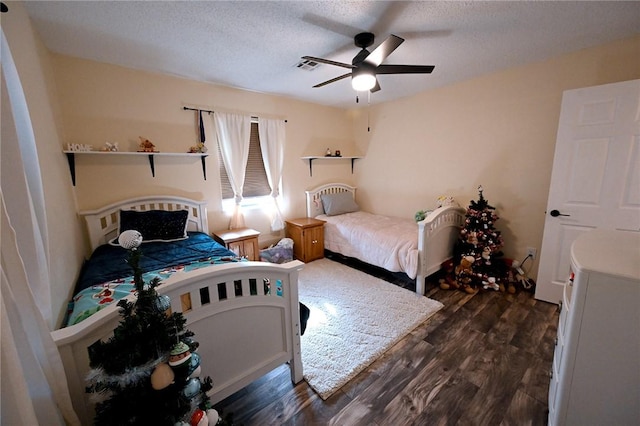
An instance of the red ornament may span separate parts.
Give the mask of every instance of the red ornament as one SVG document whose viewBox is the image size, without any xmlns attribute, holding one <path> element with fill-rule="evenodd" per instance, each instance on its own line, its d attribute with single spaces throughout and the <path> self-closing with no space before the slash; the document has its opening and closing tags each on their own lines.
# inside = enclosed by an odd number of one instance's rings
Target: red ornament
<svg viewBox="0 0 640 426">
<path fill-rule="evenodd" d="M 205 415 L 205 411 L 198 409 L 196 409 L 192 416 L 190 420 L 190 425 L 193 426 L 198 426 L 198 425 Z"/>
</svg>

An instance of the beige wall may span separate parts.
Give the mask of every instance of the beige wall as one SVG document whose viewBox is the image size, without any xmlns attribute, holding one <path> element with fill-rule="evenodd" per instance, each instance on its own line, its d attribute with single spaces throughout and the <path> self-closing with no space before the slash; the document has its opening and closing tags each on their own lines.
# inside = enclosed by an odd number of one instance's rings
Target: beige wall
<svg viewBox="0 0 640 426">
<path fill-rule="evenodd" d="M 434 207 L 435 199 L 442 194 L 454 196 L 463 207 L 467 208 L 470 200 L 478 197 L 477 186 L 483 185 L 485 198 L 495 207 L 500 218 L 496 225 L 506 238 L 504 251 L 507 256 L 522 260 L 529 245 L 540 250 L 562 93 L 565 90 L 640 78 L 640 36 L 582 51 L 545 61 L 488 75 L 447 87 L 418 94 L 413 97 L 372 107 L 370 113 L 371 133 L 367 132 L 367 116 L 365 111 L 355 114 L 354 131 L 357 146 L 367 155 L 357 168 L 355 174 L 361 202 L 366 208 L 380 213 L 412 217 L 417 210 Z"/>
<path fill-rule="evenodd" d="M 97 150 L 107 142 L 118 142 L 121 151 L 136 151 L 139 135 L 150 139 L 161 152 L 186 152 L 197 140 L 195 112 L 182 110 L 183 106 L 199 107 L 216 111 L 231 111 L 272 118 L 286 119 L 287 137 L 283 178 L 283 213 L 285 217 L 305 216 L 304 190 L 322 181 L 353 179 L 346 163 L 339 167 L 315 167 L 313 178 L 309 176 L 308 164 L 300 158 L 306 155 L 323 155 L 327 146 L 340 147 L 347 155 L 355 145 L 351 136 L 351 121 L 347 111 L 310 104 L 280 97 L 245 91 L 163 75 L 149 73 L 65 56 L 52 55 L 64 122 L 64 143 L 92 144 Z M 77 183 L 75 189 L 80 209 L 89 209 L 127 197 L 149 194 L 172 194 L 207 199 L 210 229 L 226 229 L 229 217 L 222 211 L 216 150 L 211 149 L 207 158 L 207 180 L 204 181 L 199 159 L 176 157 L 155 157 L 156 177 L 152 177 L 146 156 L 76 156 Z M 245 216 L 247 225 L 261 231 L 261 243 L 266 244 L 283 237 L 282 233 L 270 234 L 270 216 L 261 210 L 247 210 Z M 205 113 L 205 120 L 212 120 Z"/>
<path fill-rule="evenodd" d="M 10 12 L 2 15 L 2 29 L 7 39 L 22 85 L 28 106 L 37 148 L 43 182 L 48 230 L 51 296 L 54 321 L 59 324 L 66 309 L 66 304 L 69 299 L 85 253 L 82 227 L 76 216 L 74 194 L 69 183 L 69 175 L 65 157 L 60 153 L 61 141 L 59 130 L 57 99 L 51 69 L 49 53 L 35 33 L 21 3 L 8 2 Z M 2 182 L 3 193 L 6 198 L 11 196 L 11 183 Z M 23 259 L 27 266 L 35 259 Z M 1 114 L 10 114 L 8 110 Z"/>
</svg>

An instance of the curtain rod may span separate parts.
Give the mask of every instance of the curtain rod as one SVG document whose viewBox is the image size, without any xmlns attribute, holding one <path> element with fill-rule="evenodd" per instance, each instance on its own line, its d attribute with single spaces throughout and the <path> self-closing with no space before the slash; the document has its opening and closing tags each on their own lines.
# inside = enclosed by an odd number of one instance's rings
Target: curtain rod
<svg viewBox="0 0 640 426">
<path fill-rule="evenodd" d="M 183 110 L 189 110 L 194 111 L 211 113 L 215 113 L 214 111 L 210 110 L 202 109 L 192 108 L 185 106 L 183 106 Z M 256 120 L 259 118 L 256 116 L 251 116 L 251 118 Z M 284 122 L 286 123 L 289 121 L 285 119 Z"/>
</svg>

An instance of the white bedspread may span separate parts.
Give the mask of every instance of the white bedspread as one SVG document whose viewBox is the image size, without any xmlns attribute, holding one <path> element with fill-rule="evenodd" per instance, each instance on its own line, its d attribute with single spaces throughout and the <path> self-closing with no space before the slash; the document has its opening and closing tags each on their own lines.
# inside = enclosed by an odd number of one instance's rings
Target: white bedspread
<svg viewBox="0 0 640 426">
<path fill-rule="evenodd" d="M 353 257 L 365 262 L 393 272 L 405 272 L 410 278 L 415 279 L 417 273 L 418 257 L 418 226 L 414 220 L 401 218 L 384 216 L 360 211 L 333 216 L 321 215 L 316 218 L 326 221 L 324 229 L 325 249 L 347 256 Z"/>
</svg>

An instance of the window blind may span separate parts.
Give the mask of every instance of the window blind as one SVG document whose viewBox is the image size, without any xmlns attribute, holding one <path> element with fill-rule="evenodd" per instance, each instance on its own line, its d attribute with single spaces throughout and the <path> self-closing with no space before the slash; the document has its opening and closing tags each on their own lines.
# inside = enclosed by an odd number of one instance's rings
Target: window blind
<svg viewBox="0 0 640 426">
<path fill-rule="evenodd" d="M 271 191 L 267 178 L 260 146 L 260 141 L 258 129 L 258 123 L 251 123 L 251 128 L 249 154 L 247 164 L 245 175 L 245 180 L 242 194 L 244 198 L 263 196 L 269 195 Z M 224 163 L 220 159 L 220 176 L 223 199 L 229 199 L 234 197 L 233 192 Z M 219 143 L 218 146 L 218 158 L 222 158 Z"/>
</svg>

